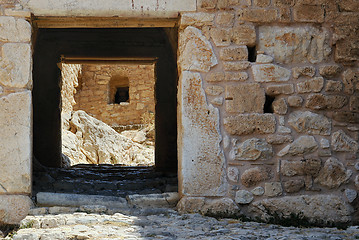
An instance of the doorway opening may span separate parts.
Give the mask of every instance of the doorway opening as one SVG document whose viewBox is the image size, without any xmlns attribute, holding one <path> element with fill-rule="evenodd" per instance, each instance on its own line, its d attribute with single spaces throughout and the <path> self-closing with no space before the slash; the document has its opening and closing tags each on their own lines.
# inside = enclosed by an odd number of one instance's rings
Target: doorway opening
<svg viewBox="0 0 359 240">
<path fill-rule="evenodd" d="M 34 167 L 34 194 L 39 191 L 68 192 L 125 196 L 129 192 L 137 193 L 152 192 L 177 191 L 177 92 L 176 45 L 177 31 L 173 29 L 159 28 L 93 29 L 43 29 L 38 29 L 34 51 L 33 92 L 34 166 L 41 165 L 40 170 Z M 126 157 L 104 151 L 110 144 L 125 151 L 137 144 L 129 132 L 123 144 L 116 137 L 95 146 L 89 140 L 101 137 L 109 138 L 107 132 L 102 130 L 103 125 L 92 119 L 94 118 L 102 122 L 118 133 L 131 131 L 138 127 L 143 129 L 145 123 L 154 125 L 153 137 L 154 159 L 153 164 L 131 164 L 136 157 L 127 152 L 129 162 L 122 162 Z M 73 155 L 85 155 L 86 164 L 67 164 L 73 167 L 63 168 L 70 160 L 64 156 L 63 141 L 66 137 L 62 128 L 66 128 L 74 135 L 66 140 L 72 141 L 75 137 L 82 140 L 79 152 L 72 146 Z M 61 84 L 66 67 L 77 79 L 77 84 L 74 88 L 72 99 L 64 99 L 63 92 L 68 87 Z M 146 77 L 131 75 L 131 68 L 144 72 L 154 76 L 151 91 L 144 91 Z M 101 129 L 94 136 L 88 136 L 94 129 L 83 123 L 86 119 Z M 95 79 L 91 92 L 86 88 Z M 153 100 L 153 106 L 144 100 Z M 96 154 L 89 152 L 94 147 Z"/>
</svg>

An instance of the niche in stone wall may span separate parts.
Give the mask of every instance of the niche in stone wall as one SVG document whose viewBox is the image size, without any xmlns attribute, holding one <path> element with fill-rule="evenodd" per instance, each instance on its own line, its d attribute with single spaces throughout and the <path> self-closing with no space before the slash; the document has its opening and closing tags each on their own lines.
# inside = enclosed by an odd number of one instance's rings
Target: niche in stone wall
<svg viewBox="0 0 359 240">
<path fill-rule="evenodd" d="M 130 99 L 129 88 L 129 81 L 128 77 L 119 75 L 115 75 L 111 77 L 109 84 L 109 92 L 108 96 L 109 100 L 109 104 L 118 104 L 129 103 Z"/>
</svg>

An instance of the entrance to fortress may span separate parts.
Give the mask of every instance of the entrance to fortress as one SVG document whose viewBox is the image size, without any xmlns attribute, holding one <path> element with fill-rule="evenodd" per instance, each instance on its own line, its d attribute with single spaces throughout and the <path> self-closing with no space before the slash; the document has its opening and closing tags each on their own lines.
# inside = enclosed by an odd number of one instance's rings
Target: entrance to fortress
<svg viewBox="0 0 359 240">
<path fill-rule="evenodd" d="M 85 171 L 84 175 L 97 170 L 102 176 L 102 180 L 127 180 L 140 177 L 135 175 L 146 175 L 157 179 L 163 176 L 170 177 L 173 184 L 173 177 L 177 171 L 177 79 L 178 81 L 176 62 L 177 40 L 177 32 L 175 28 L 60 28 L 40 28 L 35 35 L 36 39 L 34 46 L 33 66 L 33 153 L 37 162 L 44 166 L 53 169 L 59 169 L 63 166 L 62 147 L 62 109 L 64 102 L 61 98 L 62 77 L 64 65 L 79 65 L 95 68 L 101 68 L 101 66 L 152 66 L 152 72 L 155 78 L 153 90 L 154 97 L 155 151 L 155 166 L 150 169 L 143 167 L 123 167 L 116 165 L 94 166 L 90 169 L 84 166 L 75 167 L 71 173 L 62 170 L 54 175 L 61 176 L 66 175 L 64 179 L 75 175 L 75 171 Z M 125 106 L 130 100 L 130 86 L 126 86 L 123 76 L 114 74 L 110 81 L 108 94 L 112 96 L 106 96 L 108 104 Z M 34 172 L 34 180 L 45 181 L 48 176 Z M 66 182 L 62 181 L 56 184 L 66 188 Z M 38 188 L 38 191 L 52 191 L 52 189 L 44 189 Z M 106 185 L 100 189 L 110 188 L 111 185 Z M 69 186 L 77 184 L 75 179 Z M 108 178 L 103 176 L 103 174 L 109 174 Z M 117 186 L 124 185 L 117 182 Z M 177 187 L 177 176 L 175 182 Z M 38 186 L 34 186 L 35 191 Z"/>
</svg>

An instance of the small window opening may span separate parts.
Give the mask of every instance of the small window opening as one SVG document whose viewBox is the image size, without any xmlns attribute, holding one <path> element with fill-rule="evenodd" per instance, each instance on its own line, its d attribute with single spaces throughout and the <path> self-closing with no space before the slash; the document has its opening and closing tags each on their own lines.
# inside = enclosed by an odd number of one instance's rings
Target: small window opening
<svg viewBox="0 0 359 240">
<path fill-rule="evenodd" d="M 251 62 L 256 62 L 256 46 L 251 47 L 247 46 L 248 52 L 248 61 Z"/>
<path fill-rule="evenodd" d="M 274 96 L 266 95 L 265 96 L 264 111 L 264 113 L 273 113 L 273 108 L 272 103 L 274 102 L 275 98 Z"/>
<path fill-rule="evenodd" d="M 118 87 L 116 91 L 115 98 L 115 99 L 114 103 L 119 104 L 122 102 L 129 102 L 129 87 Z"/>
</svg>

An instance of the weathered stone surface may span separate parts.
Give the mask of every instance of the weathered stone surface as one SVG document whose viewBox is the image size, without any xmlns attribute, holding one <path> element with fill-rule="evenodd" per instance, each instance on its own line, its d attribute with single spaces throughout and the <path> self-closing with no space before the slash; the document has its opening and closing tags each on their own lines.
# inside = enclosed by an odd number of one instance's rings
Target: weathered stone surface
<svg viewBox="0 0 359 240">
<path fill-rule="evenodd" d="M 288 124 L 296 130 L 297 132 L 302 133 L 312 134 L 325 135 L 330 135 L 331 133 L 331 123 L 330 119 L 329 119 L 323 115 L 318 114 L 308 111 L 303 112 L 301 111 L 296 111 L 294 112 L 293 112 L 289 115 Z"/>
<path fill-rule="evenodd" d="M 203 208 L 202 207 L 201 213 L 205 215 L 216 216 L 229 217 L 238 216 L 240 212 L 239 208 L 233 200 L 229 198 L 223 198 L 219 199 L 213 200 L 208 203 L 207 202 Z"/>
<path fill-rule="evenodd" d="M 242 174 L 241 179 L 242 184 L 247 187 L 253 186 L 259 183 L 260 182 L 270 179 L 270 175 L 268 169 L 260 167 L 255 167 L 247 170 Z"/>
<path fill-rule="evenodd" d="M 233 160 L 239 160 L 252 161 L 260 159 L 266 160 L 273 156 L 273 151 L 271 145 L 270 145 L 263 139 L 251 138 L 236 146 L 231 150 L 230 155 Z"/>
<path fill-rule="evenodd" d="M 179 1 L 171 0 L 164 2 L 152 0 L 145 0 L 131 2 L 126 0 L 108 0 L 100 4 L 95 0 L 75 0 L 70 3 L 66 0 L 53 1 L 49 0 L 37 1 L 39 0 L 21 0 L 21 4 L 25 9 L 29 9 L 34 15 L 39 16 L 91 16 L 106 17 L 110 16 L 133 17 L 140 17 L 169 18 L 178 17 L 179 12 L 189 11 L 187 12 L 195 11 L 197 5 L 195 0 L 187 0 Z"/>
<path fill-rule="evenodd" d="M 321 161 L 320 159 L 310 158 L 308 159 L 306 159 L 302 160 L 303 164 L 303 170 L 304 174 L 312 176 L 317 176 L 322 167 L 321 165 Z"/>
<path fill-rule="evenodd" d="M 228 81 L 244 81 L 248 79 L 248 73 L 244 72 L 225 72 L 225 80 Z"/>
<path fill-rule="evenodd" d="M 262 54 L 258 54 L 256 57 L 256 63 L 272 63 L 273 61 L 273 57 L 272 57 L 268 55 Z"/>
<path fill-rule="evenodd" d="M 251 203 L 254 199 L 254 197 L 252 193 L 248 191 L 244 190 L 240 190 L 236 192 L 235 198 L 235 202 L 239 204 L 247 204 Z"/>
<path fill-rule="evenodd" d="M 291 107 L 298 107 L 302 106 L 303 100 L 303 98 L 299 96 L 289 96 L 288 99 L 288 105 Z"/>
<path fill-rule="evenodd" d="M 240 71 L 248 69 L 250 65 L 250 62 L 246 61 L 233 61 L 229 62 L 224 62 L 223 65 L 224 70 L 229 71 Z"/>
<path fill-rule="evenodd" d="M 274 145 L 278 145 L 289 142 L 292 142 L 293 140 L 292 136 L 288 135 L 285 135 L 278 134 L 274 135 L 269 135 L 266 139 L 268 143 Z"/>
<path fill-rule="evenodd" d="M 182 197 L 179 202 L 178 201 L 177 208 L 178 212 L 182 214 L 185 213 L 193 213 L 200 212 L 203 207 L 205 204 L 205 198 L 203 197 Z"/>
<path fill-rule="evenodd" d="M 305 66 L 303 67 L 297 67 L 293 68 L 293 77 L 297 79 L 301 76 L 305 76 L 312 77 L 315 75 L 316 71 L 316 69 L 314 67 L 310 66 Z"/>
<path fill-rule="evenodd" d="M 198 5 L 197 6 L 204 9 L 208 9 L 207 10 L 216 8 L 217 2 L 217 0 L 198 0 L 197 3 Z"/>
<path fill-rule="evenodd" d="M 278 126 L 278 133 L 283 134 L 290 134 L 292 132 L 290 128 L 283 126 Z"/>
<path fill-rule="evenodd" d="M 352 189 L 345 189 L 345 195 L 349 203 L 351 203 L 356 199 L 358 194 L 357 191 L 356 191 Z"/>
<path fill-rule="evenodd" d="M 8 43 L 3 45 L 1 50 L 2 52 L 2 57 L 0 61 L 0 83 L 8 87 L 22 88 L 26 88 L 30 80 L 31 66 L 31 50 L 29 44 L 17 43 Z"/>
<path fill-rule="evenodd" d="M 230 47 L 222 48 L 220 51 L 220 59 L 224 61 L 243 61 L 248 59 L 248 51 L 247 47 L 243 46 L 236 46 L 234 47 Z"/>
<path fill-rule="evenodd" d="M 224 88 L 222 86 L 216 85 L 210 85 L 212 86 L 208 86 L 205 91 L 208 95 L 213 96 L 217 96 L 223 93 L 224 92 Z"/>
<path fill-rule="evenodd" d="M 0 193 L 5 193 L 9 194 L 14 193 L 31 193 L 31 162 L 32 158 L 31 151 L 32 143 L 31 130 L 32 114 L 31 91 L 26 91 L 15 93 L 0 97 L 0 127 L 1 131 L 0 152 Z"/>
<path fill-rule="evenodd" d="M 287 113 L 288 109 L 287 103 L 286 102 L 284 98 L 279 98 L 281 99 L 275 99 L 277 100 L 273 101 L 272 105 L 273 109 L 273 113 L 279 114 L 283 115 Z"/>
<path fill-rule="evenodd" d="M 333 64 L 329 64 L 320 67 L 319 70 L 320 75 L 321 75 L 326 78 L 336 77 L 341 71 L 342 70 L 340 66 L 338 65 Z"/>
<path fill-rule="evenodd" d="M 236 167 L 228 167 L 227 171 L 227 175 L 229 180 L 234 182 L 238 182 L 239 180 L 239 169 Z"/>
<path fill-rule="evenodd" d="M 351 94 L 355 91 L 359 89 L 359 70 L 353 69 L 348 69 L 342 73 L 342 79 L 344 86 L 344 91 L 347 93 Z"/>
<path fill-rule="evenodd" d="M 296 179 L 298 180 L 291 180 L 284 182 L 283 186 L 285 191 L 289 193 L 294 193 L 298 192 L 302 189 L 303 189 L 305 185 L 304 180 L 300 179 Z"/>
<path fill-rule="evenodd" d="M 256 9 L 252 9 L 248 8 L 250 9 L 241 9 L 237 12 L 241 20 L 252 22 L 261 22 L 266 23 L 271 22 L 276 20 L 278 16 L 277 10 L 275 9 L 268 9 L 262 8 Z"/>
<path fill-rule="evenodd" d="M 205 94 L 202 85 L 202 80 L 199 73 L 193 73 L 185 71 L 180 76 L 179 96 L 181 96 L 180 102 L 179 113 L 180 118 L 179 123 L 180 129 L 178 133 L 181 140 L 178 144 L 179 153 L 182 160 L 182 166 L 179 174 L 183 180 L 180 187 L 184 195 L 222 196 L 226 193 L 227 187 L 224 155 L 220 146 L 221 138 L 219 127 L 219 111 L 211 105 L 207 105 Z"/>
<path fill-rule="evenodd" d="M 221 82 L 225 79 L 225 75 L 224 72 L 212 72 L 208 74 L 206 78 L 206 81 L 211 82 Z"/>
<path fill-rule="evenodd" d="M 350 98 L 350 102 L 349 105 L 350 103 L 349 107 L 350 105 L 350 110 L 354 112 L 359 112 L 359 96 L 353 96 L 351 97 Z"/>
<path fill-rule="evenodd" d="M 359 123 L 359 113 L 356 113 L 345 111 L 341 112 L 334 112 L 333 115 L 333 119 L 336 121 L 340 122 L 355 123 Z"/>
<path fill-rule="evenodd" d="M 332 138 L 331 142 L 332 148 L 334 151 L 343 152 L 357 152 L 359 147 L 359 145 L 357 142 L 347 135 L 345 133 L 343 130 L 338 130 L 332 134 Z"/>
<path fill-rule="evenodd" d="M 274 57 L 275 61 L 281 63 L 306 63 L 304 62 L 316 63 L 321 62 L 327 58 L 331 52 L 331 48 L 329 42 L 329 35 L 327 30 L 309 26 L 292 27 L 274 26 L 261 26 L 259 29 L 259 37 L 258 50 L 263 51 Z"/>
<path fill-rule="evenodd" d="M 313 195 L 311 196 L 305 195 L 299 196 L 289 196 L 280 198 L 266 199 L 252 203 L 250 210 L 255 216 L 260 218 L 263 220 L 267 220 L 277 214 L 281 217 L 286 218 L 290 217 L 291 214 L 304 217 L 313 223 L 348 223 L 351 219 L 351 215 L 354 211 L 352 207 L 344 202 L 340 197 L 333 195 Z"/>
<path fill-rule="evenodd" d="M 215 14 L 211 13 L 197 12 L 196 13 L 192 12 L 188 13 L 183 13 L 181 16 L 180 26 L 196 26 L 213 25 L 214 17 L 215 19 Z"/>
<path fill-rule="evenodd" d="M 319 173 L 318 177 L 315 180 L 315 182 L 320 184 L 331 189 L 337 188 L 342 184 L 348 182 L 348 181 L 352 174 L 352 170 L 347 170 L 342 162 L 337 159 L 332 157 L 333 158 L 329 158 L 325 163 L 324 166 Z"/>
<path fill-rule="evenodd" d="M 274 96 L 282 94 L 286 94 L 286 95 L 294 93 L 294 89 L 293 84 L 279 84 L 277 85 L 271 85 L 267 87 L 266 88 L 266 94 L 272 96 Z"/>
<path fill-rule="evenodd" d="M 176 192 L 164 192 L 166 193 L 154 194 L 143 194 L 145 195 L 137 194 L 127 195 L 126 198 L 128 204 L 133 207 L 140 208 L 146 208 L 151 207 L 149 208 L 162 207 L 160 208 L 172 207 L 176 206 L 179 200 L 179 194 Z"/>
<path fill-rule="evenodd" d="M 271 1 L 269 0 L 254 0 L 254 5 L 257 6 L 262 7 L 266 7 L 270 5 Z"/>
<path fill-rule="evenodd" d="M 320 92 L 323 88 L 324 84 L 324 79 L 321 77 L 318 77 L 307 80 L 303 81 L 304 82 L 297 83 L 297 91 L 300 93 Z"/>
<path fill-rule="evenodd" d="M 27 216 L 30 209 L 31 204 L 31 200 L 28 196 L 16 195 L 0 195 L 0 223 L 1 225 L 10 224 L 19 224 L 21 220 L 25 218 Z"/>
<path fill-rule="evenodd" d="M 276 120 L 272 114 L 240 114 L 232 117 L 228 117 L 224 119 L 224 125 L 226 130 L 229 134 L 238 135 L 246 135 L 254 133 L 261 134 L 275 133 Z"/>
<path fill-rule="evenodd" d="M 325 12 L 321 5 L 312 5 L 302 4 L 304 5 L 299 5 L 293 8 L 293 17 L 295 21 L 302 22 L 307 22 L 320 23 L 324 22 Z"/>
<path fill-rule="evenodd" d="M 265 183 L 264 190 L 265 188 L 265 196 L 272 197 L 278 196 L 282 195 L 283 191 L 282 186 L 280 182 L 271 182 L 269 183 Z"/>
<path fill-rule="evenodd" d="M 205 38 L 200 30 L 194 27 L 188 26 L 184 31 L 180 33 L 179 40 L 179 51 L 180 53 L 178 62 L 181 69 L 184 70 L 207 72 L 214 66 L 218 64 L 215 54 L 209 41 Z"/>
<path fill-rule="evenodd" d="M 240 84 L 236 86 L 226 86 L 226 111 L 230 113 L 262 113 L 265 101 L 265 95 L 264 91 L 259 84 L 253 83 L 247 83 L 243 84 Z"/>
<path fill-rule="evenodd" d="M 230 29 L 216 28 L 211 28 L 210 33 L 210 35 L 215 45 L 215 46 L 219 47 L 228 46 L 231 44 L 231 35 L 232 33 Z"/>
<path fill-rule="evenodd" d="M 314 152 L 318 149 L 318 145 L 316 141 L 313 136 L 301 136 L 298 138 L 292 143 L 288 145 L 284 148 L 278 153 L 278 156 L 284 156 L 288 154 L 294 156 L 298 155 L 302 155 Z"/>
<path fill-rule="evenodd" d="M 321 148 L 326 149 L 328 149 L 330 147 L 330 143 L 329 140 L 328 140 L 324 138 L 323 137 L 320 141 Z"/>
<path fill-rule="evenodd" d="M 256 43 L 256 31 L 254 25 L 245 24 L 241 24 L 234 27 L 232 31 L 232 40 L 235 44 L 239 45 L 254 46 Z"/>
<path fill-rule="evenodd" d="M 259 187 L 254 188 L 251 192 L 253 195 L 258 196 L 262 196 L 264 193 L 265 192 L 264 188 L 259 186 Z"/>
<path fill-rule="evenodd" d="M 325 91 L 330 92 L 341 92 L 343 89 L 343 84 L 339 81 L 327 80 L 326 82 Z"/>
<path fill-rule="evenodd" d="M 321 160 L 319 159 L 308 158 L 310 159 L 294 160 L 290 161 L 286 160 L 282 160 L 281 163 L 281 173 L 282 175 L 290 177 L 298 175 L 298 176 L 307 175 L 314 176 L 318 175 L 319 172 L 321 168 Z"/>
<path fill-rule="evenodd" d="M 215 97 L 217 98 L 213 98 L 210 102 L 211 102 L 211 104 L 219 106 L 222 106 L 224 101 L 224 98 L 222 97 Z"/>
<path fill-rule="evenodd" d="M 7 42 L 30 42 L 31 38 L 31 26 L 28 22 L 23 19 L 17 19 L 13 17 L 9 17 L 1 16 L 0 19 L 0 41 Z"/>
<path fill-rule="evenodd" d="M 348 99 L 344 96 L 338 95 L 328 95 L 328 96 L 321 94 L 312 94 L 308 96 L 306 103 L 306 107 L 314 110 L 333 109 L 339 109 L 346 105 L 348 103 Z"/>
<path fill-rule="evenodd" d="M 257 64 L 252 66 L 252 70 L 254 78 L 255 81 L 260 82 L 284 82 L 289 80 L 290 79 L 291 71 L 285 68 L 272 64 Z"/>
<path fill-rule="evenodd" d="M 233 26 L 234 18 L 235 18 L 234 13 L 230 12 L 228 12 L 222 11 L 224 12 L 219 12 L 216 17 L 216 24 L 223 27 L 229 27 Z"/>
</svg>

